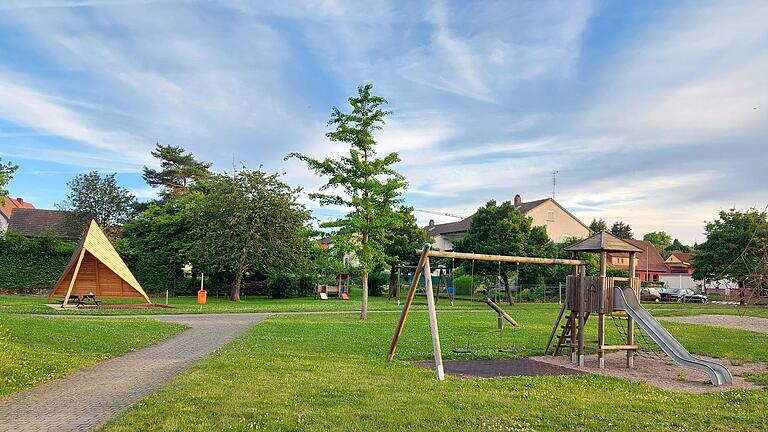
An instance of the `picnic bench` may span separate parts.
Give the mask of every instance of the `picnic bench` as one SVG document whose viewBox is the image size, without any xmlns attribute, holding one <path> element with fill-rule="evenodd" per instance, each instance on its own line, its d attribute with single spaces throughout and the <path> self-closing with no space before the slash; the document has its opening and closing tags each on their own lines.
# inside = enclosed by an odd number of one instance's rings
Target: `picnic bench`
<svg viewBox="0 0 768 432">
<path fill-rule="evenodd" d="M 95 295 L 91 293 L 92 294 L 78 295 L 70 295 L 69 300 L 70 302 L 74 302 L 77 308 L 84 307 L 86 306 L 86 302 L 91 302 L 99 307 L 101 300 L 97 299 Z M 63 304 L 65 300 L 58 301 Z"/>
</svg>

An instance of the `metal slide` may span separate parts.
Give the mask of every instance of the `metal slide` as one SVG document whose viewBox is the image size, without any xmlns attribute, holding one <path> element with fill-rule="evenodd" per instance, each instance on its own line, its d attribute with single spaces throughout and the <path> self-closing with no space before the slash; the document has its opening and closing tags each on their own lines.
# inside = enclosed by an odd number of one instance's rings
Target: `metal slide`
<svg viewBox="0 0 768 432">
<path fill-rule="evenodd" d="M 681 366 L 705 372 L 709 374 L 713 385 L 718 386 L 732 384 L 732 375 L 728 368 L 719 363 L 699 358 L 692 355 L 640 304 L 633 289 L 629 287 L 614 287 L 614 309 L 624 309 L 636 322 L 661 348 L 671 359 Z"/>
</svg>

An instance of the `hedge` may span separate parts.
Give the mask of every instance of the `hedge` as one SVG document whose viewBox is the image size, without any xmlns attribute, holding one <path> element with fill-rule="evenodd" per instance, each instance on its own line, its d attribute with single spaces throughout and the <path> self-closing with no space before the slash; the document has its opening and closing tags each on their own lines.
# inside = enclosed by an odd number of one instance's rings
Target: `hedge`
<svg viewBox="0 0 768 432">
<path fill-rule="evenodd" d="M 19 293 L 35 293 L 44 289 L 51 289 L 64 270 L 70 259 L 76 244 L 61 239 L 51 232 L 44 233 L 43 237 L 35 238 L 27 238 L 20 234 L 9 230 L 4 236 L 0 236 L 0 291 Z"/>
</svg>

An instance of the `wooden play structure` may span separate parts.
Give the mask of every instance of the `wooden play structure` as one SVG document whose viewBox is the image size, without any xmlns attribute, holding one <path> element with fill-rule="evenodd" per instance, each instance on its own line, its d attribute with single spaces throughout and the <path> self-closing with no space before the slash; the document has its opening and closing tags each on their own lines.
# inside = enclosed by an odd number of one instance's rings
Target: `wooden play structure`
<svg viewBox="0 0 768 432">
<path fill-rule="evenodd" d="M 616 345 L 610 346 L 605 344 L 605 316 L 619 311 L 614 308 L 614 288 L 617 282 L 626 282 L 638 299 L 640 290 L 640 279 L 635 277 L 624 278 L 614 277 L 607 277 L 607 253 L 627 252 L 629 256 L 629 274 L 634 276 L 636 255 L 641 249 L 606 232 L 600 232 L 567 248 L 577 260 L 579 252 L 591 252 L 600 254 L 600 276 L 586 276 L 584 266 L 580 266 L 576 272 L 566 278 L 566 300 L 561 308 L 545 347 L 546 354 L 558 330 L 561 330 L 553 353 L 558 356 L 564 348 L 569 348 L 572 362 L 583 366 L 586 346 L 583 329 L 590 315 L 597 314 L 598 337 L 595 349 L 598 355 L 599 367 L 603 369 L 605 352 L 612 350 L 627 350 L 627 367 L 632 366 L 635 351 L 639 348 L 634 344 L 634 320 L 628 316 L 626 334 L 626 345 Z M 569 312 L 565 320 L 565 324 L 561 325 L 566 310 Z"/>
<path fill-rule="evenodd" d="M 387 361 L 392 361 L 418 287 L 420 276 L 424 276 L 426 295 L 433 348 L 436 375 L 438 380 L 444 380 L 444 371 L 434 295 L 428 295 L 433 292 L 430 263 L 430 257 L 502 262 L 515 263 L 529 263 L 538 264 L 583 266 L 583 262 L 576 259 L 559 259 L 494 255 L 440 251 L 432 251 L 429 244 L 425 244 L 422 250 L 419 262 L 415 269 L 409 291 L 399 320 L 393 336 L 387 357 Z M 499 313 L 501 319 L 505 320 L 512 326 L 518 325 L 513 319 L 497 306 L 492 305 L 490 299 L 486 299 L 486 303 Z"/>
<path fill-rule="evenodd" d="M 141 286 L 95 221 L 92 220 L 88 228 L 74 252 L 68 265 L 56 283 L 48 298 L 64 296 L 62 307 L 67 306 L 71 296 L 101 298 L 141 298 L 151 305 L 150 299 Z"/>
<path fill-rule="evenodd" d="M 635 329 L 636 325 L 656 343 L 669 358 L 681 366 L 707 373 L 715 386 L 732 384 L 732 374 L 727 368 L 719 363 L 691 355 L 640 303 L 641 280 L 635 276 L 636 254 L 644 252 L 635 246 L 606 232 L 600 232 L 567 248 L 576 260 L 581 252 L 600 253 L 599 276 L 586 276 L 584 266 L 580 264 L 566 280 L 566 301 L 561 308 L 550 333 L 544 352 L 547 353 L 558 331 L 554 355 L 560 354 L 563 349 L 570 349 L 571 362 L 584 366 L 586 348 L 596 351 L 598 359 L 598 368 L 603 369 L 605 365 L 605 352 L 615 350 L 626 351 L 626 367 L 633 368 L 635 355 L 639 348 L 635 341 Z M 626 316 L 626 343 L 622 345 L 606 345 L 605 340 L 605 318 L 618 314 Z M 629 278 L 607 277 L 607 265 L 608 253 L 627 253 Z M 597 340 L 586 343 L 584 330 L 589 316 L 597 315 Z M 567 309 L 568 313 L 564 325 L 561 325 Z"/>
<path fill-rule="evenodd" d="M 351 277 L 349 274 L 341 273 L 336 276 L 336 285 L 326 285 L 318 284 L 316 287 L 315 294 L 316 298 L 321 298 L 326 299 L 331 296 L 335 296 L 345 300 L 349 300 L 349 285 Z"/>
</svg>

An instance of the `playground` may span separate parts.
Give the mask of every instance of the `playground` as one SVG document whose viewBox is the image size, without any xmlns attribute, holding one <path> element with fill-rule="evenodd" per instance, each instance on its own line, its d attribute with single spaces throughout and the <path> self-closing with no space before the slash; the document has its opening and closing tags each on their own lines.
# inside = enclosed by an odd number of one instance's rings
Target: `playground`
<svg viewBox="0 0 768 432">
<path fill-rule="evenodd" d="M 70 388 L 82 398 L 90 397 L 88 376 L 95 378 L 104 400 L 114 401 L 92 421 L 78 414 L 86 428 L 101 427 L 105 430 L 393 430 L 402 429 L 425 430 L 765 430 L 768 375 L 768 324 L 763 308 L 707 304 L 639 304 L 635 280 L 585 275 L 578 250 L 602 253 L 624 246 L 609 239 L 592 244 L 575 244 L 571 260 L 450 253 L 424 248 L 406 289 L 397 296 L 373 299 L 369 320 L 359 321 L 355 308 L 361 293 L 353 287 L 347 288 L 348 298 L 271 300 L 255 298 L 237 304 L 213 298 L 200 305 L 197 298 L 175 299 L 171 309 L 80 309 L 51 302 L 58 296 L 93 295 L 115 305 L 161 303 L 142 294 L 139 287 L 123 285 L 131 277 L 129 269 L 82 243 L 50 298 L 30 296 L 3 296 L 0 323 L 5 327 L 1 342 L 24 358 L 24 368 L 8 369 L 0 410 L 7 418 L 27 413 L 43 426 L 56 428 L 73 420 L 35 415 L 29 409 L 31 399 L 58 401 L 54 406 L 72 414 L 79 401 L 64 398 Z M 562 303 L 510 303 L 502 284 L 474 284 L 468 297 L 457 296 L 448 265 L 433 273 L 429 261 L 443 259 L 536 264 L 571 267 Z M 129 380 L 114 388 L 135 385 L 142 389 L 128 398 L 110 393 L 109 378 L 122 382 L 110 367 L 128 362 L 138 368 L 141 362 L 178 364 L 166 372 L 136 369 Z M 98 285 L 105 260 L 124 282 L 106 279 L 115 301 Z M 224 341 L 216 339 L 234 318 L 240 322 Z M 176 357 L 181 347 L 197 356 L 179 362 Z M 138 313 L 157 317 L 160 321 L 118 316 Z M 38 334 L 41 324 L 52 330 Z M 233 312 L 263 312 L 260 316 Z M 46 357 L 31 354 L 45 349 Z M 20 316 L 31 313 L 47 317 Z"/>
</svg>

